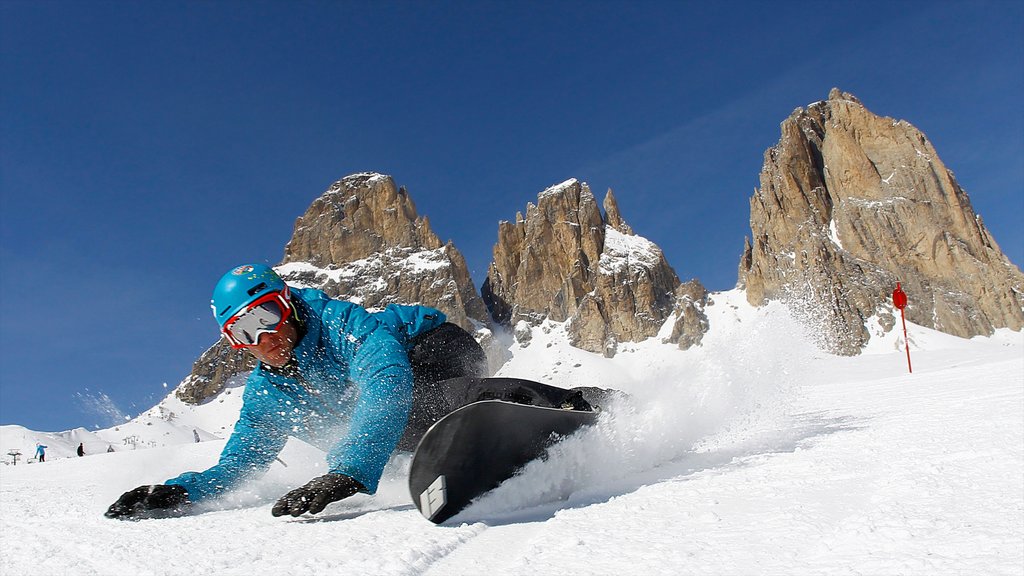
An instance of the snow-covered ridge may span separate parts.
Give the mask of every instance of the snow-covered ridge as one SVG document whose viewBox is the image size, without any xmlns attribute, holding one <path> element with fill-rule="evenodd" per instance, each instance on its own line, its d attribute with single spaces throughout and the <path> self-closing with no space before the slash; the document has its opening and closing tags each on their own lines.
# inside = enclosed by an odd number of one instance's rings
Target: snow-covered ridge
<svg viewBox="0 0 1024 576">
<path fill-rule="evenodd" d="M 349 175 L 339 181 L 350 189 L 355 189 L 356 185 L 370 184 L 386 180 L 390 178 L 388 175 L 376 172 L 362 172 Z"/>
<path fill-rule="evenodd" d="M 605 246 L 599 261 L 599 268 L 604 273 L 612 273 L 629 269 L 633 266 L 639 266 L 649 269 L 657 267 L 663 254 L 656 244 L 641 236 L 624 234 L 613 228 L 605 226 Z"/>
<path fill-rule="evenodd" d="M 431 250 L 425 250 L 409 248 L 391 248 L 367 258 L 346 263 L 343 267 L 335 269 L 322 268 L 307 262 L 292 262 L 274 268 L 290 285 L 302 288 L 315 287 L 319 288 L 331 283 L 355 286 L 354 292 L 346 295 L 347 300 L 357 304 L 365 305 L 365 300 L 375 294 L 385 293 L 389 287 L 387 279 L 400 275 L 409 280 L 420 278 L 436 276 L 439 271 L 452 267 L 452 262 L 446 246 Z"/>
<path fill-rule="evenodd" d="M 575 178 L 571 178 L 558 184 L 553 185 L 541 192 L 538 196 L 538 201 L 548 196 L 557 195 L 561 195 L 568 189 L 579 184 L 579 180 Z"/>
<path fill-rule="evenodd" d="M 34 458 L 36 444 L 48 445 L 47 460 L 76 457 L 77 446 L 81 443 L 87 455 L 174 446 L 196 442 L 197 435 L 200 442 L 223 439 L 230 435 L 240 410 L 245 375 L 232 380 L 218 396 L 201 405 L 189 405 L 178 399 L 174 393 L 169 394 L 155 406 L 133 418 L 107 428 L 89 430 L 83 427 L 61 432 L 49 432 L 33 431 L 17 425 L 0 426 L 0 446 L 3 450 L 3 457 L 9 450 L 18 449 L 26 459 Z M 11 463 L 11 458 L 6 458 L 5 463 Z"/>
<path fill-rule="evenodd" d="M 285 278 L 296 278 L 311 274 L 315 276 L 318 282 L 329 280 L 335 282 L 370 277 L 366 275 L 377 273 L 386 266 L 397 266 L 402 272 L 414 274 L 432 273 L 437 270 L 452 266 L 446 248 L 442 247 L 432 250 L 418 250 L 410 248 L 391 248 L 367 258 L 346 263 L 343 267 L 335 269 L 321 268 L 307 262 L 292 262 L 275 267 L 276 271 Z"/>
</svg>

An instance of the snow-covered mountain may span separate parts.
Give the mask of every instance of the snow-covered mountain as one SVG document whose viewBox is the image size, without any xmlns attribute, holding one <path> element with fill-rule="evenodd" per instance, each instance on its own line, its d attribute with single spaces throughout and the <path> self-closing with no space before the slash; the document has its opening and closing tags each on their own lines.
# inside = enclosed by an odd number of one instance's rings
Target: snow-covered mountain
<svg viewBox="0 0 1024 576">
<path fill-rule="evenodd" d="M 35 445 L 40 444 L 47 446 L 46 457 L 49 462 L 56 458 L 77 457 L 76 449 L 82 443 L 86 455 L 180 445 L 200 441 L 223 439 L 230 434 L 241 405 L 241 393 L 246 379 L 239 377 L 217 397 L 202 405 L 190 405 L 181 401 L 172 393 L 152 408 L 133 418 L 113 427 L 91 431 L 83 427 L 63 432 L 37 432 L 15 425 L 0 426 L 0 444 L 6 464 L 13 464 L 8 452 L 18 449 L 24 457 L 18 462 L 35 461 Z"/>
<path fill-rule="evenodd" d="M 183 518 L 121 523 L 101 514 L 124 491 L 214 464 L 239 409 L 241 381 L 200 406 L 185 405 L 170 395 L 147 413 L 112 429 L 48 434 L 13 426 L 0 427 L 0 448 L 32 455 L 36 441 L 49 445 L 48 462 L 0 466 L 0 574 L 484 574 L 1021 574 L 1024 563 L 1024 334 L 1002 330 L 992 337 L 966 340 L 909 324 L 914 373 L 909 375 L 900 337 L 869 322 L 875 336 L 860 357 L 837 357 L 819 351 L 782 304 L 751 308 L 742 292 L 714 293 L 706 310 L 710 327 L 700 346 L 683 351 L 657 337 L 622 346 L 613 359 L 568 346 L 564 324 L 542 323 L 525 339 L 508 339 L 508 360 L 498 373 L 532 378 L 562 386 L 610 385 L 628 392 L 632 399 L 608 410 L 598 425 L 559 444 L 546 461 L 538 461 L 442 527 L 426 522 L 410 503 L 406 485 L 407 455 L 393 457 L 377 494 L 337 502 L 316 517 L 272 518 L 269 509 L 278 495 L 325 471 L 322 452 L 292 440 L 264 478 Z M 87 457 L 73 455 L 81 441 Z"/>
</svg>

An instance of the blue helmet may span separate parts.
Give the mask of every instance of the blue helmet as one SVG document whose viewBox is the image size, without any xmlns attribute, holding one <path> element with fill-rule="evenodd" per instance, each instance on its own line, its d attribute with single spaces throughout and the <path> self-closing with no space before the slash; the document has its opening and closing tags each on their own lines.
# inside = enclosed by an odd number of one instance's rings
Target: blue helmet
<svg viewBox="0 0 1024 576">
<path fill-rule="evenodd" d="M 263 295 L 274 292 L 279 292 L 286 289 L 286 284 L 272 268 L 261 264 L 247 264 L 235 268 L 225 274 L 217 284 L 213 292 L 211 304 L 215 318 L 222 329 L 226 322 L 247 305 Z"/>
</svg>

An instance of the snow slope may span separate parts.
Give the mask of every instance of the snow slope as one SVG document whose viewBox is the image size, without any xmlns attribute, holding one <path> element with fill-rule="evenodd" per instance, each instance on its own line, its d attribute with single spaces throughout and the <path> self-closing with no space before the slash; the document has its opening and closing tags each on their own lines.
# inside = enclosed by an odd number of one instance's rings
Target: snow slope
<svg viewBox="0 0 1024 576">
<path fill-rule="evenodd" d="M 851 359 L 818 353 L 782 308 L 750 309 L 739 293 L 724 293 L 708 310 L 712 328 L 701 347 L 683 353 L 656 340 L 628 346 L 611 360 L 565 346 L 560 325 L 537 328 L 528 346 L 512 345 L 500 374 L 526 376 L 564 386 L 610 384 L 631 394 L 631 400 L 609 407 L 599 425 L 562 442 L 546 461 L 535 463 L 446 525 L 432 526 L 410 505 L 405 484 L 406 456 L 393 458 L 378 494 L 335 503 L 318 516 L 276 519 L 268 512 L 276 496 L 324 471 L 322 452 L 292 440 L 266 477 L 186 518 L 124 522 L 105 519 L 101 513 L 123 491 L 213 464 L 224 442 L 223 420 L 236 413 L 240 387 L 201 407 L 175 406 L 172 398 L 116 431 L 71 431 L 65 446 L 47 435 L 51 455 L 47 463 L 0 467 L 0 574 L 406 574 L 415 575 L 510 574 L 1021 574 L 1024 569 L 1024 334 L 1009 332 L 965 341 L 909 325 L 915 373 L 907 375 L 901 337 L 894 332 L 876 338 L 866 354 Z M 72 453 L 82 432 L 113 440 L 130 431 L 143 443 L 77 459 Z M 39 433 L 8 425 L 0 430 L 0 448 L 32 449 Z M 207 441 L 193 443 L 192 429 L 200 429 Z"/>
</svg>

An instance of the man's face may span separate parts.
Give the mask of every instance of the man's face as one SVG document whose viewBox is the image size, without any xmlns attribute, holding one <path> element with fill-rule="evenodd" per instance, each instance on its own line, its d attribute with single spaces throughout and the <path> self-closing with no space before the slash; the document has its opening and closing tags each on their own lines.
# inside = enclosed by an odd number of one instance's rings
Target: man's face
<svg viewBox="0 0 1024 576">
<path fill-rule="evenodd" d="M 288 320 L 277 332 L 259 334 L 257 345 L 246 348 L 252 355 L 262 362 L 274 367 L 281 367 L 288 363 L 292 356 L 292 352 L 297 341 L 297 333 L 292 320 Z"/>
</svg>

